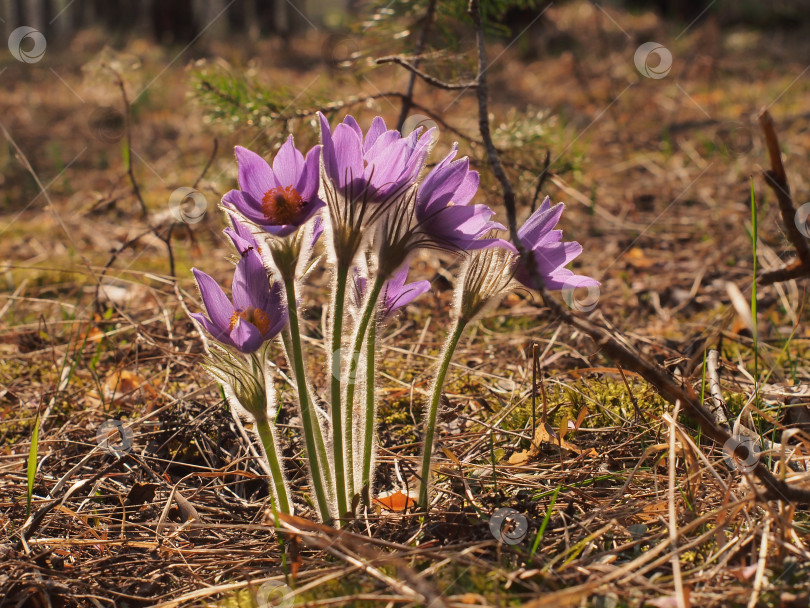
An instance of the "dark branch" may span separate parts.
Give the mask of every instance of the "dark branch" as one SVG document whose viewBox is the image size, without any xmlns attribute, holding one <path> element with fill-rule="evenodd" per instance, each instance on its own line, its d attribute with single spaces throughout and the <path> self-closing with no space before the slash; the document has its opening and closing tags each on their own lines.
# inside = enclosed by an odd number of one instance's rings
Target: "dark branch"
<svg viewBox="0 0 810 608">
<path fill-rule="evenodd" d="M 451 83 L 441 80 L 422 71 L 416 66 L 410 63 L 398 56 L 387 56 L 375 59 L 375 64 L 380 65 L 392 63 L 399 65 L 407 69 L 414 75 L 419 77 L 432 86 L 442 89 L 449 90 L 463 90 L 477 87 L 477 82 L 461 83 Z"/>
<path fill-rule="evenodd" d="M 427 36 L 434 17 L 437 0 L 430 0 L 424 16 L 422 20 L 422 25 L 420 33 L 420 37 L 416 49 L 416 57 L 413 64 L 414 68 L 419 66 L 419 56 L 423 53 L 427 40 Z M 416 74 L 411 72 L 407 89 L 405 95 L 402 100 L 400 115 L 397 122 L 397 129 L 401 131 L 409 111 L 413 105 L 413 95 L 416 79 Z"/>
<path fill-rule="evenodd" d="M 796 211 L 791 194 L 772 117 L 766 109 L 759 115 L 759 122 L 764 135 L 771 163 L 771 169 L 763 172 L 766 182 L 776 195 L 787 236 L 796 251 L 802 272 L 796 275 L 795 265 L 781 270 L 787 274 L 779 275 L 774 272 L 766 273 L 760 279 L 769 283 L 810 275 L 810 248 L 804 236 L 796 225 Z M 783 275 L 790 278 L 781 278 Z"/>
</svg>

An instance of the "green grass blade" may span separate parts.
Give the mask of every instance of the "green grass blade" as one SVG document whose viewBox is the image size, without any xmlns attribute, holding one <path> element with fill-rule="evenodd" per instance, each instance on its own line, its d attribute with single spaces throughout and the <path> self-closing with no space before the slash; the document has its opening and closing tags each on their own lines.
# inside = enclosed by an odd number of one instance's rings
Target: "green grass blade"
<svg viewBox="0 0 810 608">
<path fill-rule="evenodd" d="M 37 461 L 38 443 L 40 427 L 40 414 L 38 410 L 35 422 L 35 426 L 32 435 L 27 466 L 27 494 L 26 517 L 30 516 L 31 511 L 33 487 L 37 466 Z"/>
<path fill-rule="evenodd" d="M 543 521 L 534 540 L 531 551 L 531 556 L 534 556 L 544 535 L 545 530 L 550 520 L 557 497 L 562 487 L 563 486 L 558 486 L 555 490 L 552 496 Z"/>
</svg>

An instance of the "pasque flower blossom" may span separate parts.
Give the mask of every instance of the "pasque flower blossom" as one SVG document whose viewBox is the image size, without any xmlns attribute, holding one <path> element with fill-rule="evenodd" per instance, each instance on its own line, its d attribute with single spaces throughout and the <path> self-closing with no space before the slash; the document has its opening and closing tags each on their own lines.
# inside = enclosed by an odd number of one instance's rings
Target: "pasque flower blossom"
<svg viewBox="0 0 810 608">
<path fill-rule="evenodd" d="M 320 113 L 321 137 L 323 149 L 323 162 L 326 175 L 344 198 L 366 202 L 383 202 L 407 190 L 413 183 L 421 170 L 432 139 L 432 129 L 420 135 L 420 130 L 416 130 L 406 137 L 396 130 L 388 130 L 383 119 L 377 116 L 365 135 L 355 119 L 350 114 L 332 131 L 325 116 Z"/>
<path fill-rule="evenodd" d="M 288 319 L 281 283 L 270 284 L 259 253 L 251 249 L 246 249 L 237 263 L 232 282 L 232 301 L 227 297 L 222 289 L 213 278 L 196 268 L 192 269 L 199 288 L 208 317 L 200 313 L 192 313 L 192 317 L 196 320 L 219 342 L 246 354 L 254 352 L 265 342 L 276 336 L 286 325 Z"/>
<path fill-rule="evenodd" d="M 239 145 L 235 149 L 238 165 L 238 178 L 241 189 L 228 191 L 223 198 L 223 205 L 238 212 L 247 220 L 273 235 L 283 237 L 292 233 L 309 220 L 325 203 L 318 197 L 320 180 L 319 176 L 320 146 L 315 146 L 304 156 L 294 145 L 291 135 L 275 155 L 272 168 L 261 156 Z"/>
<path fill-rule="evenodd" d="M 406 284 L 409 268 L 407 264 L 403 264 L 383 285 L 380 298 L 381 304 L 379 319 L 384 322 L 390 320 L 398 310 L 402 308 L 430 289 L 430 282 L 426 280 L 417 281 Z M 354 304 L 358 310 L 362 308 L 367 286 L 367 278 L 360 274 L 359 270 L 355 269 L 355 280 Z"/>
<path fill-rule="evenodd" d="M 562 231 L 555 228 L 564 210 L 564 204 L 560 203 L 552 207 L 550 200 L 547 196 L 542 204 L 528 219 L 518 231 L 518 237 L 526 252 L 532 254 L 516 261 L 515 279 L 529 288 L 535 288 L 533 277 L 536 273 L 541 278 L 546 289 L 551 290 L 573 289 L 581 287 L 599 286 L 600 282 L 590 277 L 575 274 L 565 266 L 576 258 L 582 251 L 582 246 L 576 241 L 562 242 Z M 534 269 L 534 273 L 529 266 L 530 259 Z"/>
<path fill-rule="evenodd" d="M 484 204 L 469 204 L 477 192 L 479 184 L 479 173 L 469 169 L 469 157 L 454 160 L 459 147 L 455 143 L 449 154 L 432 169 L 419 186 L 415 202 L 415 214 L 421 232 L 427 235 L 439 246 L 465 251 L 498 246 L 514 250 L 512 245 L 501 239 L 484 237 L 490 230 L 505 230 L 504 226 L 491 220 L 495 212 Z"/>
</svg>

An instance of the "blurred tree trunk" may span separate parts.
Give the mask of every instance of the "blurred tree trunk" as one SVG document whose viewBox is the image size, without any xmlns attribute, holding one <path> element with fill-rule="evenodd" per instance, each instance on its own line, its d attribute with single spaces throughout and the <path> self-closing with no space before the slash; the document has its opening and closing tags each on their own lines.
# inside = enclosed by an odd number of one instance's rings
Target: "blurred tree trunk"
<svg viewBox="0 0 810 608">
<path fill-rule="evenodd" d="M 300 0 L 167 0 L 25 0 L 0 0 L 0 9 L 4 22 L 2 26 L 6 39 L 15 28 L 25 25 L 36 28 L 45 35 L 49 46 L 65 45 L 81 28 L 96 27 L 108 32 L 113 40 L 142 35 L 151 36 L 161 44 L 178 45 L 188 44 L 198 36 L 204 41 L 223 40 L 230 36 L 239 41 L 255 42 L 263 37 L 278 35 L 286 40 L 313 27 L 313 23 L 321 23 L 323 2 L 314 2 L 316 17 L 309 17 L 307 3 Z M 341 4 L 348 4 L 348 0 L 342 0 Z"/>
</svg>

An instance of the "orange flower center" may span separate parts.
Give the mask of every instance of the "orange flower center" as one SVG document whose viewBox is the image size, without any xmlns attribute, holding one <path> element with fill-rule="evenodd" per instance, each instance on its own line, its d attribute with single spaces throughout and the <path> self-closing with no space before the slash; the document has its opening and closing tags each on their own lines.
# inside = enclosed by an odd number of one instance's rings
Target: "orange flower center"
<svg viewBox="0 0 810 608">
<path fill-rule="evenodd" d="M 252 307 L 242 310 L 236 310 L 232 315 L 229 327 L 229 332 L 233 330 L 242 319 L 253 324 L 260 332 L 264 336 L 270 328 L 270 318 L 263 310 Z"/>
<path fill-rule="evenodd" d="M 293 186 L 288 186 L 284 188 L 273 188 L 267 191 L 264 195 L 261 202 L 261 206 L 265 216 L 269 223 L 275 225 L 285 225 L 294 223 L 298 220 L 304 205 L 302 198 Z"/>
</svg>

